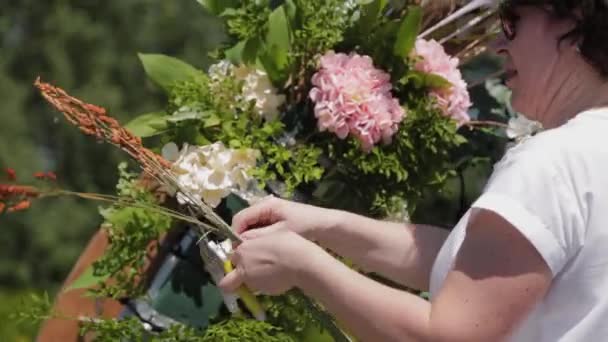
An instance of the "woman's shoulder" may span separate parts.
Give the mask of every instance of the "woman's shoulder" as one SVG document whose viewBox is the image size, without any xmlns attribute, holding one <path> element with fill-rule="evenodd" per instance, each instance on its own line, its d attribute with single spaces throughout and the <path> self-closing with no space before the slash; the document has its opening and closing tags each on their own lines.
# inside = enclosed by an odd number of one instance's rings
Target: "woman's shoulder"
<svg viewBox="0 0 608 342">
<path fill-rule="evenodd" d="M 597 153 L 605 154 L 605 149 L 597 148 L 608 143 L 608 120 L 599 122 L 576 120 L 557 128 L 543 131 L 530 138 L 524 140 L 507 150 L 503 158 L 517 158 L 547 162 L 556 162 L 567 160 L 577 159 L 581 156 Z"/>
<path fill-rule="evenodd" d="M 527 173 L 531 176 L 535 174 L 539 177 L 554 176 L 563 179 L 573 180 L 577 182 L 584 182 L 601 174 L 608 178 L 608 151 L 604 148 L 608 141 L 608 119 L 601 122 L 583 122 L 579 120 L 554 129 L 544 131 L 521 142 L 508 150 L 503 157 L 494 167 L 494 173 L 513 174 Z"/>
<path fill-rule="evenodd" d="M 564 131 L 556 129 L 554 130 L 544 131 L 520 141 L 513 145 L 508 147 L 500 161 L 495 164 L 495 170 L 516 164 L 523 164 L 527 166 L 540 165 L 550 165 L 557 162 L 562 157 L 564 152 L 571 147 L 564 143 Z"/>
</svg>

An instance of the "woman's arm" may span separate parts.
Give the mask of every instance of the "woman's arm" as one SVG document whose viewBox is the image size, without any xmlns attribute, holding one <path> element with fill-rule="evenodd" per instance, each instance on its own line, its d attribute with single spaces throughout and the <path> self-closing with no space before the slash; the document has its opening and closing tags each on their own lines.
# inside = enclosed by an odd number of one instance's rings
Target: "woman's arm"
<svg viewBox="0 0 608 342">
<path fill-rule="evenodd" d="M 232 224 L 236 232 L 241 234 L 244 239 L 255 237 L 257 233 L 253 227 L 268 226 L 290 230 L 312 240 L 359 265 L 366 271 L 380 274 L 396 282 L 421 290 L 427 290 L 431 267 L 440 248 L 448 235 L 447 231 L 436 227 L 380 221 L 341 211 L 321 208 L 270 197 L 239 213 L 234 218 Z"/>
<path fill-rule="evenodd" d="M 317 232 L 317 242 L 327 248 L 361 266 L 365 271 L 378 273 L 398 283 L 424 291 L 428 290 L 431 269 L 434 261 L 449 232 L 444 229 L 431 226 L 389 222 L 376 220 L 345 212 L 339 212 L 338 224 Z"/>
<path fill-rule="evenodd" d="M 432 302 L 427 302 L 411 294 L 392 289 L 358 274 L 324 253 L 311 253 L 310 264 L 296 281 L 304 292 L 317 299 L 343 324 L 356 336 L 364 341 L 498 341 L 506 339 L 517 325 L 545 294 L 550 285 L 552 277 L 550 269 L 536 250 L 522 234 L 499 216 L 489 211 L 482 211 L 470 222 L 464 243 L 457 257 L 456 263 L 438 295 Z"/>
<path fill-rule="evenodd" d="M 252 289 L 269 294 L 280 294 L 296 286 L 322 303 L 347 330 L 363 341 L 447 341 L 451 342 L 500 341 L 506 339 L 548 290 L 552 279 L 552 271 L 534 246 L 512 225 L 493 212 L 482 210 L 470 219 L 465 240 L 457 256 L 454 267 L 436 297 L 430 303 L 408 293 L 387 287 L 352 270 L 333 258 L 316 245 L 294 233 L 277 227 L 260 229 L 257 237 L 245 241 L 235 249 L 233 260 L 238 267 L 223 279 L 220 285 L 225 291 L 232 291 L 244 283 Z"/>
</svg>

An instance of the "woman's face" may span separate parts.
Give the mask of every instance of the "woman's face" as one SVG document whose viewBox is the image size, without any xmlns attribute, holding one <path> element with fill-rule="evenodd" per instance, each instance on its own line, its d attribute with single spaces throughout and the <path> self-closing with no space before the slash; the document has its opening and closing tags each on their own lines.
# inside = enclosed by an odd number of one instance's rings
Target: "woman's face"
<svg viewBox="0 0 608 342">
<path fill-rule="evenodd" d="M 564 42 L 558 46 L 559 38 L 572 27 L 564 20 L 556 19 L 549 10 L 539 7 L 523 6 L 516 9 L 513 16 L 505 16 L 506 35 L 497 42 L 497 52 L 506 57 L 505 70 L 506 85 L 513 91 L 512 104 L 515 110 L 534 120 L 539 120 L 544 111 L 550 104 L 553 95 L 550 89 L 561 83 L 568 67 L 568 58 L 562 58 L 565 49 L 573 49 Z"/>
</svg>

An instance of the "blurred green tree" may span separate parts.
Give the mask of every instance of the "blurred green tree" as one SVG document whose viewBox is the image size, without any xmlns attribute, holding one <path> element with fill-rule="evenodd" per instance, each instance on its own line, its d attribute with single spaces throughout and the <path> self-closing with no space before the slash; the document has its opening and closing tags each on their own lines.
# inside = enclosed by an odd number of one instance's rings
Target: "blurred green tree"
<svg viewBox="0 0 608 342">
<path fill-rule="evenodd" d="M 113 193 L 116 180 L 116 166 L 125 156 L 106 145 L 97 144 L 62 122 L 61 114 L 51 111 L 31 85 L 37 76 L 63 87 L 82 99 L 105 107 L 123 122 L 139 114 L 161 108 L 163 102 L 162 95 L 146 80 L 136 52 L 164 53 L 181 58 L 198 67 L 205 69 L 209 62 L 207 52 L 221 42 L 223 35 L 219 22 L 205 13 L 196 1 L 138 0 L 93 1 L 89 0 L 53 0 L 45 1 L 24 0 L 20 1 L 3 1 L 0 6 L 0 168 L 12 167 L 21 172 L 22 180 L 35 171 L 56 171 L 64 188 L 82 191 Z M 76 200 L 39 201 L 28 213 L 0 217 L 0 287 L 9 288 L 33 287 L 53 290 L 61 283 L 86 242 L 101 221 L 95 204 Z"/>
</svg>

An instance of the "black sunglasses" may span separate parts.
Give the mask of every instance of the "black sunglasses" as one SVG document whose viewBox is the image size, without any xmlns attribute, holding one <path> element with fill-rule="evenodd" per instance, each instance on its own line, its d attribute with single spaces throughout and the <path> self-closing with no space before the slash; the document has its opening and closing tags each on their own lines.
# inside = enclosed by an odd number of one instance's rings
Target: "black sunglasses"
<svg viewBox="0 0 608 342">
<path fill-rule="evenodd" d="M 516 28 L 519 17 L 511 6 L 509 6 L 507 1 L 501 5 L 499 12 L 499 17 L 501 24 L 502 30 L 505 36 L 509 40 L 513 40 L 516 36 Z"/>
</svg>

